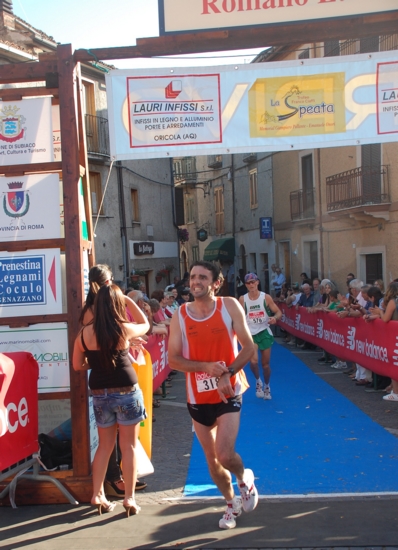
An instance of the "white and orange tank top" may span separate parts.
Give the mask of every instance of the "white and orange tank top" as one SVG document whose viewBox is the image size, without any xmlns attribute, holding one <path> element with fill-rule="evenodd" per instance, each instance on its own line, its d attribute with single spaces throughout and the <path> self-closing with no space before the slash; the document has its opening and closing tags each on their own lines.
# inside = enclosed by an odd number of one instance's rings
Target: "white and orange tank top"
<svg viewBox="0 0 398 550">
<path fill-rule="evenodd" d="M 189 312 L 188 304 L 184 304 L 179 308 L 178 312 L 183 344 L 182 354 L 184 358 L 194 361 L 209 362 L 224 361 L 228 368 L 238 355 L 237 339 L 233 330 L 231 317 L 221 297 L 216 297 L 214 311 L 207 318 L 199 320 L 192 317 Z M 214 404 L 222 402 L 217 390 L 217 379 L 204 372 L 191 372 L 186 374 L 187 401 L 191 404 Z M 243 369 L 231 378 L 231 383 L 236 395 L 242 394 L 249 387 Z"/>
</svg>

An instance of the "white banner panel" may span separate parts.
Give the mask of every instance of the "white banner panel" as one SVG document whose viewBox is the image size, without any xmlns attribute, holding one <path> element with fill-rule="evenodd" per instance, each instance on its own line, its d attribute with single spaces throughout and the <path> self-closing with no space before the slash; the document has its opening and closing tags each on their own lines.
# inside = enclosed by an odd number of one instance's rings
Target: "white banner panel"
<svg viewBox="0 0 398 550">
<path fill-rule="evenodd" d="M 154 247 L 154 254 L 144 254 L 136 255 L 134 252 L 134 244 L 138 244 L 142 241 L 129 241 L 129 251 L 131 259 L 144 259 L 148 258 L 153 259 L 170 258 L 174 258 L 178 257 L 178 244 L 175 242 L 151 241 Z"/>
<path fill-rule="evenodd" d="M 108 105 L 110 128 L 111 155 L 117 160 L 196 155 L 277 151 L 397 141 L 398 71 L 398 51 L 328 58 L 254 64 L 213 68 L 192 68 L 181 70 L 116 70 L 107 75 Z"/>
<path fill-rule="evenodd" d="M 42 98 L 24 99 L 20 101 L 0 101 L 0 166 L 47 162 L 53 162 L 53 144 L 51 98 Z"/>
<path fill-rule="evenodd" d="M 42 174 L 9 178 L 0 177 L 0 191 L 3 195 L 0 210 L 0 241 L 28 240 L 60 238 L 61 232 L 59 194 L 60 184 L 58 174 Z"/>
<path fill-rule="evenodd" d="M 39 378 L 38 385 L 39 393 L 60 392 L 71 390 L 70 389 L 67 323 L 52 323 L 50 324 L 38 324 L 30 326 L 26 328 L 11 328 L 4 326 L 0 326 L 0 352 L 2 353 L 23 351 L 31 353 L 39 365 Z"/>
<path fill-rule="evenodd" d="M 159 24 L 160 34 L 191 31 L 242 27 L 315 20 L 362 15 L 397 10 L 398 6 L 396 0 L 380 0 L 376 2 L 372 0 L 255 0 L 159 0 Z"/>
<path fill-rule="evenodd" d="M 31 315 L 55 314 L 62 313 L 60 249 L 42 249 L 40 250 L 30 250 L 26 252 L 0 252 L 0 316 L 5 317 L 17 317 Z"/>
</svg>

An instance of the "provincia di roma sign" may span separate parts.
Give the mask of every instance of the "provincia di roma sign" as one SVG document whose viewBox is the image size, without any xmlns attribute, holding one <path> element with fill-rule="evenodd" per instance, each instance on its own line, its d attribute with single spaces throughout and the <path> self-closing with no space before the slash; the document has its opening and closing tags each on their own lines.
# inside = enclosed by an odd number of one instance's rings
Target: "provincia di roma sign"
<svg viewBox="0 0 398 550">
<path fill-rule="evenodd" d="M 394 51 L 350 56 L 221 67 L 150 70 L 114 70 L 106 76 L 107 82 L 111 153 L 117 160 L 141 158 L 157 158 L 173 156 L 260 152 L 353 145 L 398 141 L 398 53 Z"/>
<path fill-rule="evenodd" d="M 159 6 L 159 27 L 161 35 L 180 32 L 221 29 L 287 23 L 343 17 L 347 17 L 398 10 L 397 0 L 332 0 L 158 0 Z"/>
</svg>

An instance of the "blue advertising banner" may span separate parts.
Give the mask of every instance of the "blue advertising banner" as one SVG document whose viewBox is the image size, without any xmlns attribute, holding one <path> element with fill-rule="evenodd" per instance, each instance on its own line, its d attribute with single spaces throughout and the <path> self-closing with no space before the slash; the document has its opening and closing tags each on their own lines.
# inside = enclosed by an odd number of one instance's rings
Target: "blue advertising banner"
<svg viewBox="0 0 398 550">
<path fill-rule="evenodd" d="M 5 252 L 0 254 L 0 316 L 5 317 L 62 313 L 60 254 L 60 249 L 48 249 L 44 250 L 32 250 L 28 253 L 24 252 L 9 253 Z"/>
</svg>

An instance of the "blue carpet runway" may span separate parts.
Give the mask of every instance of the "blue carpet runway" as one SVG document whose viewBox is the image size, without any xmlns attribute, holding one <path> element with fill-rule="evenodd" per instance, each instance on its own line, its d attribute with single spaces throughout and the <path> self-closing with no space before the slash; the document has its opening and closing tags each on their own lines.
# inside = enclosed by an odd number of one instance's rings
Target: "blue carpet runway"
<svg viewBox="0 0 398 550">
<path fill-rule="evenodd" d="M 246 466 L 254 471 L 259 495 L 267 497 L 305 495 L 335 495 L 390 493 L 398 492 L 398 439 L 372 420 L 347 399 L 312 372 L 307 366 L 282 346 L 274 344 L 271 357 L 272 375 L 271 381 L 272 401 L 265 401 L 255 397 L 253 376 L 247 365 L 246 373 L 251 386 L 244 396 L 240 430 L 236 448 L 243 459 Z M 220 497 L 219 492 L 209 476 L 204 455 L 195 436 L 193 444 L 189 469 L 184 494 L 190 497 Z"/>
</svg>

